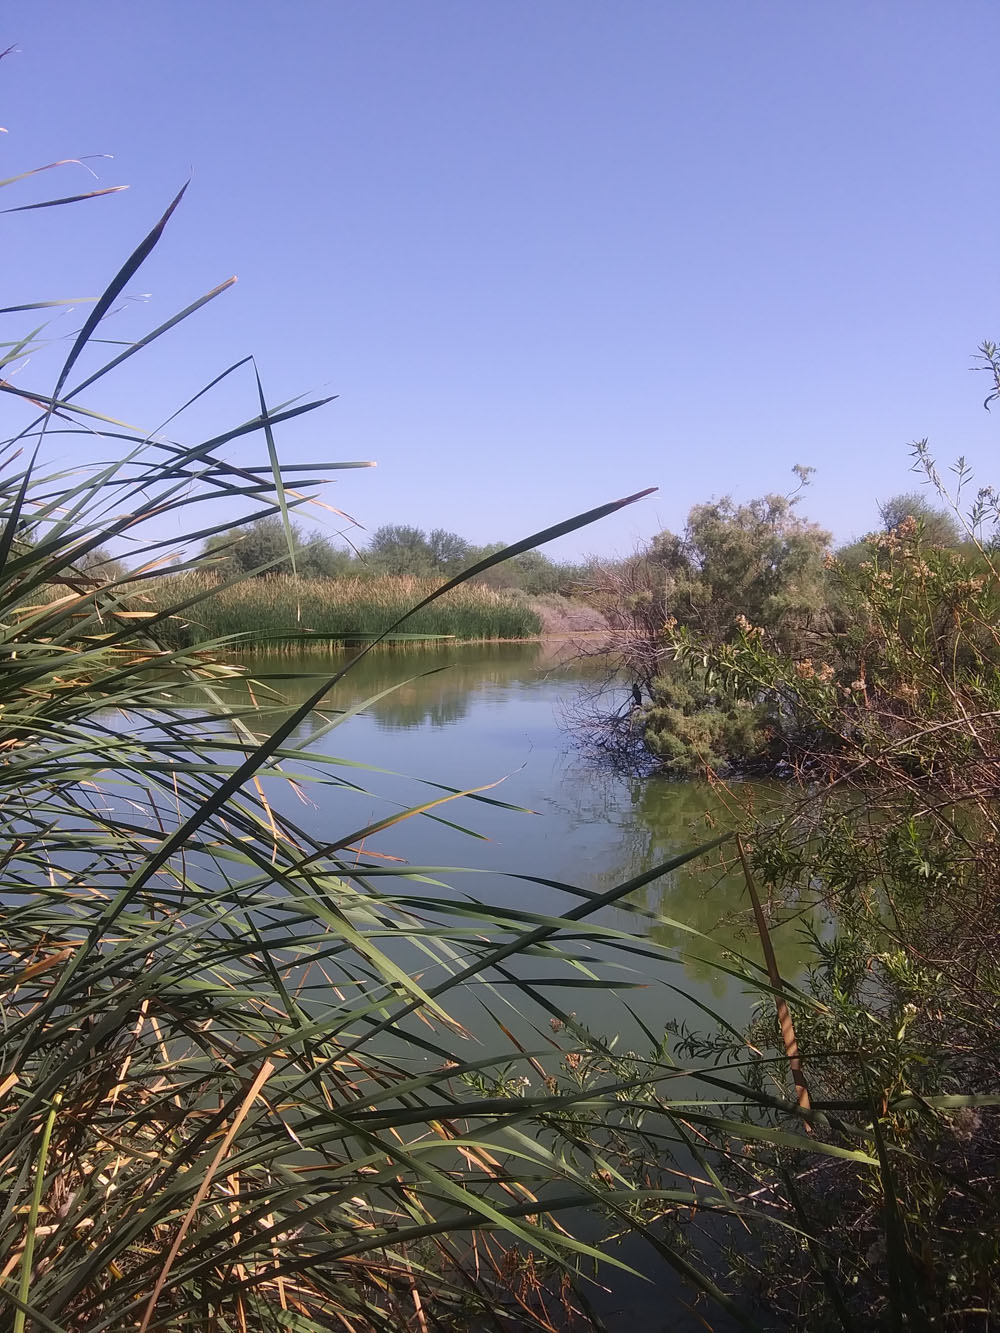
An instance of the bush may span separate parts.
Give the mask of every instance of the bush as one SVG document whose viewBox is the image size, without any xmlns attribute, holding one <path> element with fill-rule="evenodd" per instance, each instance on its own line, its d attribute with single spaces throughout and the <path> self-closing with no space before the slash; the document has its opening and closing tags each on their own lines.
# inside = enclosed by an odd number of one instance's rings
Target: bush
<svg viewBox="0 0 1000 1333">
<path fill-rule="evenodd" d="M 929 541 L 923 523 L 906 515 L 893 530 L 869 538 L 864 560 L 833 568 L 847 612 L 842 626 L 818 642 L 810 658 L 782 652 L 753 626 L 745 625 L 737 641 L 712 650 L 688 637 L 678 647 L 697 672 L 710 670 L 728 698 L 767 708 L 780 725 L 781 748 L 807 782 L 778 820 L 747 819 L 754 871 L 769 902 L 823 905 L 833 928 L 811 938 L 815 961 L 793 1034 L 816 1118 L 813 1131 L 831 1143 L 860 1148 L 879 1166 L 876 1174 L 854 1159 L 803 1173 L 769 1143 L 752 1145 L 747 1155 L 764 1191 L 797 1222 L 797 1236 L 776 1228 L 763 1234 L 760 1257 L 741 1250 L 733 1262 L 789 1327 L 938 1327 L 951 1330 L 989 1328 L 1000 1309 L 1000 1212 L 986 1186 L 1000 1166 L 1000 954 L 998 950 L 1000 827 L 995 800 L 1000 792 L 1000 585 L 989 540 L 974 541 L 972 554 Z M 772 1010 L 764 1006 L 744 1042 L 765 1055 L 778 1054 Z M 760 753 L 749 735 L 735 755 Z M 935 478 L 934 464 L 920 445 L 917 458 Z M 757 1087 L 766 1090 L 768 1064 L 757 1068 Z M 992 519 L 988 506 L 971 515 Z"/>
</svg>

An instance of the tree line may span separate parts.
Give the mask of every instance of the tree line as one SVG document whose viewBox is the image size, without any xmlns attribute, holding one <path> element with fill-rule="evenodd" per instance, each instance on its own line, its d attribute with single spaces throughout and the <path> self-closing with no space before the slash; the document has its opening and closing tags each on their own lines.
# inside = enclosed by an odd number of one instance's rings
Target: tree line
<svg viewBox="0 0 1000 1333">
<path fill-rule="evenodd" d="M 203 551 L 219 574 L 239 574 L 261 577 L 295 574 L 306 579 L 372 578 L 385 575 L 446 579 L 504 548 L 503 542 L 477 546 L 455 532 L 439 528 L 427 532 L 413 525 L 384 524 L 375 529 L 364 548 L 356 550 L 338 546 L 320 532 L 305 533 L 293 520 L 287 528 L 278 514 L 253 521 L 207 539 Z M 486 571 L 479 580 L 492 588 L 518 590 L 535 596 L 553 593 L 569 595 L 590 577 L 591 563 L 557 562 L 533 550 Z"/>
</svg>

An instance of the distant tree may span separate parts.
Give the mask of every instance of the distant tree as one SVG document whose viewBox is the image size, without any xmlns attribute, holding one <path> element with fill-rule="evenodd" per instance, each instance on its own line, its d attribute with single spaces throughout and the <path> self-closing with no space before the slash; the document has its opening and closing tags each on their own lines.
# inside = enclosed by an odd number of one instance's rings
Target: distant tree
<svg viewBox="0 0 1000 1333">
<path fill-rule="evenodd" d="M 262 576 L 287 575 L 293 572 L 288 536 L 282 519 L 276 514 L 249 522 L 208 539 L 203 549 L 204 555 L 217 557 L 213 565 L 221 573 L 248 574 Z M 295 557 L 295 571 L 304 578 L 324 578 L 339 577 L 351 572 L 352 561 L 349 554 L 334 547 L 322 534 L 313 533 L 304 538 L 298 524 L 291 523 L 291 536 Z"/>
<path fill-rule="evenodd" d="M 585 577 L 585 566 L 554 561 L 537 551 L 529 551 L 511 561 L 515 574 L 516 586 L 533 596 L 543 596 L 549 594 L 570 595 Z"/>
<path fill-rule="evenodd" d="M 510 567 L 512 562 L 507 561 L 498 565 L 477 576 L 475 581 L 494 588 L 508 589 L 515 586 L 513 571 Z M 468 564 L 477 563 L 504 549 L 506 542 L 495 541 L 478 546 L 470 546 L 468 556 Z"/>
<path fill-rule="evenodd" d="M 435 569 L 432 549 L 425 534 L 421 529 L 410 526 L 389 524 L 378 527 L 372 535 L 367 550 L 368 558 L 373 568 L 380 572 L 397 575 L 429 576 Z"/>
<path fill-rule="evenodd" d="M 73 562 L 75 567 L 95 577 L 109 582 L 114 581 L 124 576 L 126 569 L 122 562 L 115 558 L 103 547 L 97 547 Z"/>
<path fill-rule="evenodd" d="M 439 528 L 431 531 L 427 539 L 430 556 L 435 572 L 450 575 L 457 573 L 471 563 L 470 554 L 472 550 L 470 543 L 456 533 Z"/>
<path fill-rule="evenodd" d="M 277 514 L 246 523 L 211 539 L 206 544 L 206 554 L 232 543 L 230 549 L 224 553 L 226 563 L 234 572 L 261 576 L 292 573 L 292 568 L 289 553 L 289 543 L 283 521 Z M 296 546 L 301 542 L 298 527 L 292 524 L 292 541 Z"/>
<path fill-rule="evenodd" d="M 921 525 L 922 539 L 929 546 L 941 548 L 958 548 L 965 544 L 966 539 L 955 516 L 943 508 L 934 506 L 921 492 L 911 491 L 896 495 L 878 505 L 880 523 L 879 530 L 887 533 L 893 531 L 906 518 L 912 516 Z M 835 554 L 839 563 L 849 569 L 855 569 L 870 558 L 870 541 L 872 533 L 838 547 Z"/>
<path fill-rule="evenodd" d="M 540 551 L 528 551 L 510 561 L 516 586 L 531 595 L 537 596 L 556 591 L 559 583 L 559 574 L 557 566 Z"/>
<path fill-rule="evenodd" d="M 858 538 L 835 549 L 834 555 L 837 561 L 845 567 L 854 569 L 870 557 L 870 548 L 866 538 Z"/>
<path fill-rule="evenodd" d="M 312 533 L 296 551 L 296 563 L 299 574 L 306 578 L 336 578 L 349 576 L 355 572 L 355 562 L 350 552 L 341 548 L 334 547 L 328 539 L 319 533 Z"/>
<path fill-rule="evenodd" d="M 889 532 L 896 528 L 905 518 L 912 516 L 921 525 L 923 541 L 928 545 L 945 548 L 958 546 L 964 541 L 964 536 L 954 515 L 942 508 L 934 506 L 919 492 L 911 491 L 894 496 L 878 505 L 884 531 Z"/>
<path fill-rule="evenodd" d="M 589 566 L 585 565 L 552 561 L 539 551 L 529 551 L 492 568 L 479 577 L 479 581 L 500 589 L 519 589 L 534 597 L 553 593 L 572 596 L 587 579 Z M 483 559 L 503 549 L 505 543 L 497 542 L 471 550 L 470 561 Z"/>
</svg>

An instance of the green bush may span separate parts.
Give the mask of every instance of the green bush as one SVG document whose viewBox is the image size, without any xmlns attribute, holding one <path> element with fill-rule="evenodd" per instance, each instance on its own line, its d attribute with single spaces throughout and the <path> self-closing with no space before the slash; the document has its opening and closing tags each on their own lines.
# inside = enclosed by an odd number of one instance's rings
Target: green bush
<svg viewBox="0 0 1000 1333">
<path fill-rule="evenodd" d="M 778 819 L 747 818 L 753 870 L 769 903 L 823 906 L 831 926 L 811 939 L 815 963 L 805 988 L 812 1003 L 797 1006 L 794 1037 L 815 1112 L 814 1132 L 830 1142 L 863 1149 L 879 1170 L 845 1160 L 803 1173 L 767 1140 L 749 1145 L 742 1168 L 759 1174 L 760 1188 L 798 1225 L 797 1235 L 776 1228 L 760 1233 L 761 1253 L 735 1252 L 733 1262 L 750 1289 L 764 1290 L 783 1328 L 990 1328 L 1000 1309 L 1000 1211 L 990 1185 L 1000 1161 L 1000 955 L 997 951 L 1000 763 L 1000 584 L 991 537 L 996 513 L 989 488 L 980 491 L 968 523 L 973 551 L 941 546 L 912 515 L 867 541 L 864 559 L 832 567 L 847 614 L 807 655 L 784 652 L 751 624 L 733 642 L 714 647 L 683 635 L 678 650 L 696 673 L 709 672 L 729 699 L 769 710 L 783 753 L 805 780 Z M 741 1044 L 687 1035 L 688 1047 L 733 1060 L 746 1045 L 768 1057 L 789 1049 L 775 1041 L 774 1011 L 766 1004 Z M 758 1091 L 787 1089 L 774 1064 L 756 1066 Z M 727 758 L 761 753 L 750 735 Z M 917 446 L 917 463 L 938 478 L 925 446 Z"/>
</svg>

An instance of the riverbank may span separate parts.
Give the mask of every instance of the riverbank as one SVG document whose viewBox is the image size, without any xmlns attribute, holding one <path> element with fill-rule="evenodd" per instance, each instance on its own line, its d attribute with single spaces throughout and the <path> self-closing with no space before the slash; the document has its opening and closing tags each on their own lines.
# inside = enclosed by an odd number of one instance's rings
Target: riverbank
<svg viewBox="0 0 1000 1333">
<path fill-rule="evenodd" d="M 202 573 L 180 575 L 144 586 L 135 599 L 137 607 L 158 612 L 200 597 L 188 615 L 174 613 L 163 627 L 170 642 L 189 647 L 231 636 L 243 636 L 249 648 L 294 642 L 299 646 L 312 637 L 324 649 L 332 642 L 366 641 L 384 633 L 439 586 L 436 580 L 394 576 L 358 579 L 307 579 L 282 576 L 250 579 L 229 585 Z M 461 642 L 530 642 L 548 638 L 599 634 L 606 628 L 602 615 L 586 605 L 553 593 L 537 598 L 473 583 L 457 588 L 406 618 L 394 638 L 407 641 L 446 638 Z"/>
<path fill-rule="evenodd" d="M 250 579 L 228 585 L 200 572 L 156 581 L 135 598 L 146 609 L 158 611 L 201 597 L 187 614 L 173 614 L 165 626 L 169 639 L 192 646 L 230 636 L 243 636 L 256 647 L 296 636 L 316 637 L 317 641 L 372 638 L 385 632 L 439 586 L 437 581 L 394 576 L 360 579 L 306 579 L 283 576 Z M 445 636 L 461 640 L 525 639 L 542 633 L 542 618 L 526 603 L 508 594 L 479 585 L 464 585 L 409 616 L 399 630 L 400 635 L 427 637 Z"/>
<path fill-rule="evenodd" d="M 609 628 L 606 620 L 599 610 L 581 600 L 554 593 L 527 598 L 527 603 L 541 621 L 541 638 L 569 637 L 574 635 L 589 636 L 608 633 Z"/>
</svg>

